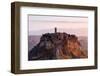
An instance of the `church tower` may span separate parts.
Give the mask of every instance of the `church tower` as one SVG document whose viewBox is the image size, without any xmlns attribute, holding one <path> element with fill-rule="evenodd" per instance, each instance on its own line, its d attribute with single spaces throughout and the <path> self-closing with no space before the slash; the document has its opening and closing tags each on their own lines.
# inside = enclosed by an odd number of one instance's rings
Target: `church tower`
<svg viewBox="0 0 100 76">
<path fill-rule="evenodd" d="M 55 33 L 57 33 L 57 28 L 55 26 Z"/>
</svg>

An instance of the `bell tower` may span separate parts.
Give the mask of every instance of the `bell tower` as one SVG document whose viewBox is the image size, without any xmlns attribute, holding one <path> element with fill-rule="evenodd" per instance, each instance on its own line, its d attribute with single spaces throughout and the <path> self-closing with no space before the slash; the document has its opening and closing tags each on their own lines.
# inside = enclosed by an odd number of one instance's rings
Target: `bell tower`
<svg viewBox="0 0 100 76">
<path fill-rule="evenodd" d="M 57 28 L 55 26 L 55 33 L 57 33 Z"/>
</svg>

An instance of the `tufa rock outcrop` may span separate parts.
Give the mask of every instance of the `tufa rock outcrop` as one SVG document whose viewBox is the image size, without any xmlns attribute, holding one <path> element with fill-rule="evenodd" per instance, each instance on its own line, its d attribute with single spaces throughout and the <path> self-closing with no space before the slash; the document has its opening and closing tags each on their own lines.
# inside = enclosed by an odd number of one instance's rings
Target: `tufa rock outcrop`
<svg viewBox="0 0 100 76">
<path fill-rule="evenodd" d="M 47 33 L 42 35 L 40 39 L 40 41 L 36 46 L 31 49 L 31 51 L 29 51 L 28 55 L 28 59 L 31 60 L 41 60 L 56 59 L 66 59 L 81 58 L 87 58 L 87 54 L 86 51 L 81 48 L 81 45 L 79 41 L 77 36 L 73 35 L 72 35 L 65 33 L 55 32 L 57 33 Z"/>
</svg>

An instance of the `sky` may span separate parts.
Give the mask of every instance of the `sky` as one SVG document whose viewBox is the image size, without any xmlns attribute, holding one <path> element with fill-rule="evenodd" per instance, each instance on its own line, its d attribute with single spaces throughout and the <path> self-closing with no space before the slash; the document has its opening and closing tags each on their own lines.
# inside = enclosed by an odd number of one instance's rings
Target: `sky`
<svg viewBox="0 0 100 76">
<path fill-rule="evenodd" d="M 70 34 L 74 34 L 78 36 L 87 36 L 88 32 L 88 17 L 73 17 L 69 16 L 71 17 L 67 16 L 53 16 L 39 15 L 28 15 L 28 29 L 29 35 L 41 35 L 45 33 L 54 33 L 54 28 L 56 27 L 57 28 L 57 32 L 65 32 Z"/>
</svg>

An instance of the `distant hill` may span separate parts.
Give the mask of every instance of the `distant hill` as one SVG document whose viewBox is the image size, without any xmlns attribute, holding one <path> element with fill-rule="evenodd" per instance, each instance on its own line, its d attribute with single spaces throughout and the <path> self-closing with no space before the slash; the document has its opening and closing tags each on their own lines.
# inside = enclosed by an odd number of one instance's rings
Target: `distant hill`
<svg viewBox="0 0 100 76">
<path fill-rule="evenodd" d="M 29 51 L 35 46 L 39 43 L 40 39 L 41 36 L 37 35 L 33 35 L 35 36 L 32 35 L 30 36 L 28 36 L 28 49 Z"/>
<path fill-rule="evenodd" d="M 88 50 L 88 37 L 84 36 L 79 36 L 81 37 L 78 37 L 79 42 L 80 40 L 81 45 L 84 50 Z"/>
</svg>

